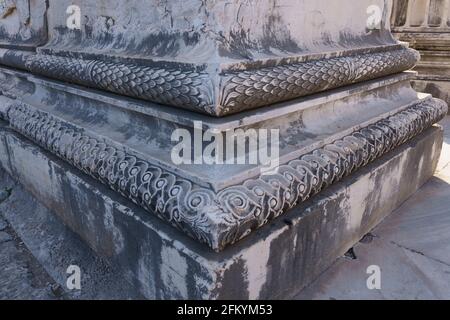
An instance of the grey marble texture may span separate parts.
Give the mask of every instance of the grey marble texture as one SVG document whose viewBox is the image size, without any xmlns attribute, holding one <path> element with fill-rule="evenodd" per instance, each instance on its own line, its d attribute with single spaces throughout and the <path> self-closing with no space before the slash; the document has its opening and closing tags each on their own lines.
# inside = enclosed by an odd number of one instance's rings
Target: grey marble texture
<svg viewBox="0 0 450 320">
<path fill-rule="evenodd" d="M 445 116 L 448 110 L 445 102 L 414 90 L 409 82 L 415 75 L 409 71 L 419 59 L 418 53 L 393 38 L 389 26 L 392 1 L 380 0 L 268 0 L 262 1 L 146 0 L 7 0 L 0 8 L 0 166 L 102 257 L 109 259 L 139 293 L 151 298 L 283 298 L 304 287 L 423 184 L 434 172 L 442 143 L 442 131 L 433 125 Z M 225 156 L 213 165 L 204 161 L 212 146 L 204 141 L 209 129 L 222 133 L 242 129 L 245 134 L 262 129 L 279 132 L 279 141 L 267 142 L 267 147 L 280 147 L 275 171 L 264 172 L 266 163 L 224 164 Z M 190 152 L 198 148 L 203 155 L 201 164 L 176 162 L 171 155 L 180 142 L 172 135 L 180 130 L 191 138 Z M 47 230 L 37 217 L 33 217 L 48 237 L 40 237 L 22 223 L 27 217 L 7 217 L 24 239 L 34 236 L 53 247 L 63 233 L 62 229 Z M 257 146 L 237 140 L 246 158 L 265 148 L 260 138 Z M 80 14 L 80 24 L 74 28 L 67 26 L 68 8 Z M 379 10 L 380 21 L 374 27 L 369 26 L 371 8 Z M 39 256 L 45 267 L 56 264 L 51 258 Z M 35 241 L 28 240 L 30 251 L 37 252 Z M 241 158 L 233 152 L 230 160 Z"/>
<path fill-rule="evenodd" d="M 450 22 L 448 18 L 448 10 L 450 3 L 448 0 L 431 1 L 416 1 L 394 0 L 394 9 L 392 15 L 392 31 L 396 38 L 409 44 L 410 47 L 420 51 L 421 58 L 413 70 L 418 72 L 417 79 L 414 84 L 417 91 L 426 92 L 449 103 L 450 99 L 449 93 L 450 83 Z"/>
</svg>

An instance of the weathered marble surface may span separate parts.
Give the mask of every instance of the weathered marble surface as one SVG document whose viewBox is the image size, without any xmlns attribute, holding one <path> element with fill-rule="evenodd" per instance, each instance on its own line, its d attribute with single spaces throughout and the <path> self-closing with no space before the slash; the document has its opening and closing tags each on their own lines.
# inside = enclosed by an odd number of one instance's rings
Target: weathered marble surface
<svg viewBox="0 0 450 320">
<path fill-rule="evenodd" d="M 49 0 L 45 15 L 48 32 L 45 43 L 36 42 L 26 48 L 17 47 L 10 35 L 4 33 L 0 57 L 0 116 L 2 120 L 0 164 L 98 252 L 111 258 L 147 297 L 163 298 L 251 298 L 282 297 L 306 284 L 420 186 L 433 172 L 442 142 L 440 130 L 431 127 L 448 112 L 444 102 L 413 90 L 410 83 L 415 74 L 407 71 L 420 59 L 417 52 L 397 42 L 388 29 L 392 2 L 380 0 L 342 1 L 309 0 L 223 1 L 179 1 L 135 0 L 129 1 Z M 170 140 L 175 129 L 184 129 L 193 136 L 212 130 L 219 131 L 262 129 L 279 131 L 279 171 L 263 175 L 263 165 L 175 164 L 169 155 L 177 143 Z M 66 26 L 68 5 L 80 6 L 80 29 Z M 369 5 L 379 6 L 381 22 L 376 28 L 368 28 Z"/>
<path fill-rule="evenodd" d="M 387 2 L 367 0 L 357 2 L 346 0 L 330 4 L 312 0 L 220 1 L 207 2 L 199 0 L 180 1 L 138 0 L 128 1 L 50 0 L 47 11 L 48 42 L 32 52 L 8 48 L 0 52 L 0 63 L 54 78 L 108 91 L 119 94 L 217 116 L 223 116 L 280 102 L 319 92 L 400 72 L 412 68 L 418 60 L 417 53 L 398 44 L 389 32 L 389 7 Z M 67 27 L 67 8 L 72 5 L 80 6 L 81 28 L 72 30 Z M 368 30 L 367 22 L 369 18 L 367 9 L 371 4 L 380 7 L 382 20 L 378 29 Z M 352 20 L 346 17 L 347 8 L 352 8 Z M 8 41 L 11 36 L 5 35 L 3 40 Z"/>
<path fill-rule="evenodd" d="M 134 286 L 130 284 L 123 275 L 123 270 L 106 259 L 102 258 L 90 248 L 88 244 L 66 226 L 63 221 L 31 194 L 19 183 L 8 175 L 4 170 L 0 168 L 0 190 L 9 190 L 10 194 L 4 201 L 0 200 L 0 231 L 4 231 L 13 235 L 13 241 L 5 243 L 0 243 L 0 259 L 2 267 L 0 271 L 0 299 L 36 299 L 87 300 L 121 300 L 140 299 L 144 298 Z M 67 266 L 76 264 L 81 268 L 81 284 L 82 290 L 68 290 L 67 285 Z"/>
<path fill-rule="evenodd" d="M 327 97 L 324 103 L 320 99 L 287 105 L 284 109 L 276 106 L 264 112 L 246 115 L 247 124 L 230 119 L 212 122 L 211 126 L 231 128 L 237 125 L 246 128 L 257 128 L 270 118 L 281 133 L 280 167 L 277 174 L 262 175 L 259 166 L 237 165 L 207 165 L 178 167 L 170 163 L 169 151 L 176 143 L 169 143 L 170 133 L 182 123 L 189 123 L 190 118 L 182 120 L 183 116 L 176 112 L 170 116 L 157 113 L 151 117 L 113 107 L 115 100 L 103 106 L 97 101 L 90 101 L 96 94 L 86 97 L 71 93 L 69 88 L 55 87 L 47 81 L 32 77 L 25 79 L 21 73 L 5 70 L 6 83 L 20 83 L 20 100 L 3 97 L 0 114 L 15 130 L 139 205 L 216 250 L 222 250 L 314 195 L 410 139 L 442 118 L 447 113 L 447 106 L 442 101 L 419 96 L 410 88 L 408 76 L 401 75 L 385 81 L 343 90 Z M 328 113 L 330 122 L 317 119 Z M 301 126 L 294 132 L 298 119 L 301 119 Z M 276 117 L 272 112 L 274 108 L 278 111 Z M 356 114 L 357 110 L 366 112 Z M 156 130 L 155 124 L 162 129 Z"/>
<path fill-rule="evenodd" d="M 9 47 L 21 50 L 31 50 L 37 46 L 47 43 L 47 22 L 46 18 L 47 10 L 46 0 L 2 0 L 0 3 L 0 45 L 3 47 Z"/>
<path fill-rule="evenodd" d="M 117 10 L 119 2 L 49 0 L 47 10 L 48 42 L 26 52 L 11 45 L 0 50 L 0 62 L 9 68 L 0 67 L 1 116 L 13 129 L 113 190 L 217 251 L 223 250 L 338 181 L 399 146 L 441 119 L 447 108 L 443 102 L 416 93 L 408 84 L 413 74 L 403 71 L 412 67 L 418 59 L 418 53 L 397 43 L 389 31 L 390 1 L 343 1 L 333 4 L 310 0 L 272 0 L 256 2 L 238 1 L 173 1 L 127 1 Z M 174 165 L 170 157 L 172 148 L 171 133 L 176 129 L 186 129 L 195 136 L 194 121 L 203 121 L 202 134 L 209 128 L 221 131 L 237 129 L 278 129 L 280 133 L 280 169 L 275 175 L 262 175 L 262 165 Z M 82 12 L 80 30 L 70 30 L 66 25 L 66 8 L 77 4 Z M 368 30 L 368 5 L 378 5 L 382 11 L 380 28 Z M 351 20 L 345 13 L 350 7 L 355 15 Z M 182 110 L 180 106 L 200 113 Z"/>
</svg>

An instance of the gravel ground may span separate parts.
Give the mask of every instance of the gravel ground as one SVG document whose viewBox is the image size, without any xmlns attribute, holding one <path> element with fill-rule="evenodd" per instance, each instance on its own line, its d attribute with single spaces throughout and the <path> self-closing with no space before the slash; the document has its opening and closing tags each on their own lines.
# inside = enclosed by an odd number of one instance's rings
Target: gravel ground
<svg viewBox="0 0 450 320">
<path fill-rule="evenodd" d="M 40 300 L 44 299 L 49 300 L 59 299 L 63 298 L 63 293 L 55 282 L 51 278 L 28 250 L 0 214 L 0 299 L 13 299 Z M 1 193 L 0 200 L 4 201 L 7 198 Z"/>
</svg>

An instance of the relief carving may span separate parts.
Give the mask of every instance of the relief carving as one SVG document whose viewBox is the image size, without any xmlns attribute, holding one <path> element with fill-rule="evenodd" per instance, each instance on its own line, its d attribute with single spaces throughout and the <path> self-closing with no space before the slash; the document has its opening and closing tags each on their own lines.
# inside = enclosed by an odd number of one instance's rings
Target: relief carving
<svg viewBox="0 0 450 320">
<path fill-rule="evenodd" d="M 237 72 L 222 74 L 218 88 L 221 93 L 219 102 L 214 89 L 214 76 L 205 71 L 196 71 L 186 68 L 172 68 L 156 66 L 152 67 L 136 63 L 122 63 L 111 61 L 75 58 L 41 54 L 26 54 L 11 50 L 0 58 L 0 63 L 11 65 L 11 61 L 22 61 L 22 68 L 31 72 L 53 78 L 136 98 L 195 111 L 219 117 L 328 90 L 397 73 L 412 68 L 419 59 L 418 52 L 402 47 L 394 50 L 324 59 Z M 19 63 L 14 63 L 13 67 L 18 67 Z"/>
</svg>

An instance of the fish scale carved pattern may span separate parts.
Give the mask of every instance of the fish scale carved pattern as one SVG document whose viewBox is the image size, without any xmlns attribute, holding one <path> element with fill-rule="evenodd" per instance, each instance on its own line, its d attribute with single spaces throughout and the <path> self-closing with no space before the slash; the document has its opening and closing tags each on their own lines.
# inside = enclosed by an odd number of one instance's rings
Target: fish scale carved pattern
<svg viewBox="0 0 450 320">
<path fill-rule="evenodd" d="M 419 59 L 418 52 L 402 47 L 381 52 L 358 54 L 282 65 L 238 72 L 225 71 L 217 76 L 220 82 L 216 85 L 220 94 L 217 98 L 214 83 L 216 76 L 205 71 L 194 71 L 184 68 L 152 67 L 136 63 L 120 63 L 113 61 L 82 59 L 43 54 L 32 54 L 10 49 L 0 60 L 1 63 L 15 67 L 19 64 L 28 71 L 57 79 L 132 97 L 191 110 L 215 116 L 223 116 L 304 96 L 335 88 L 400 72 L 412 68 Z"/>
<path fill-rule="evenodd" d="M 279 167 L 277 174 L 249 179 L 242 184 L 229 187 L 218 192 L 199 186 L 186 179 L 110 145 L 106 142 L 94 138 L 81 129 L 25 104 L 14 104 L 7 110 L 7 118 L 12 128 L 134 202 L 200 241 L 206 243 L 214 250 L 219 251 L 243 238 L 252 231 L 260 227 L 339 180 L 407 141 L 443 118 L 447 112 L 447 105 L 441 100 L 428 98 L 398 113 L 359 130 L 345 137 Z"/>
<path fill-rule="evenodd" d="M 332 58 L 277 66 L 269 68 L 263 68 L 251 71 L 238 72 L 227 76 L 223 90 L 221 105 L 225 108 L 231 109 L 235 112 L 245 109 L 249 109 L 295 98 L 354 83 L 373 79 L 404 71 L 414 67 L 420 57 L 417 51 L 405 48 L 399 50 Z"/>
<path fill-rule="evenodd" d="M 188 70 L 158 68 L 130 63 L 116 63 L 111 61 L 87 60 L 39 54 L 30 56 L 26 59 L 25 68 L 31 72 L 66 81 L 146 100 L 208 113 L 212 113 L 212 85 L 207 74 Z"/>
</svg>

